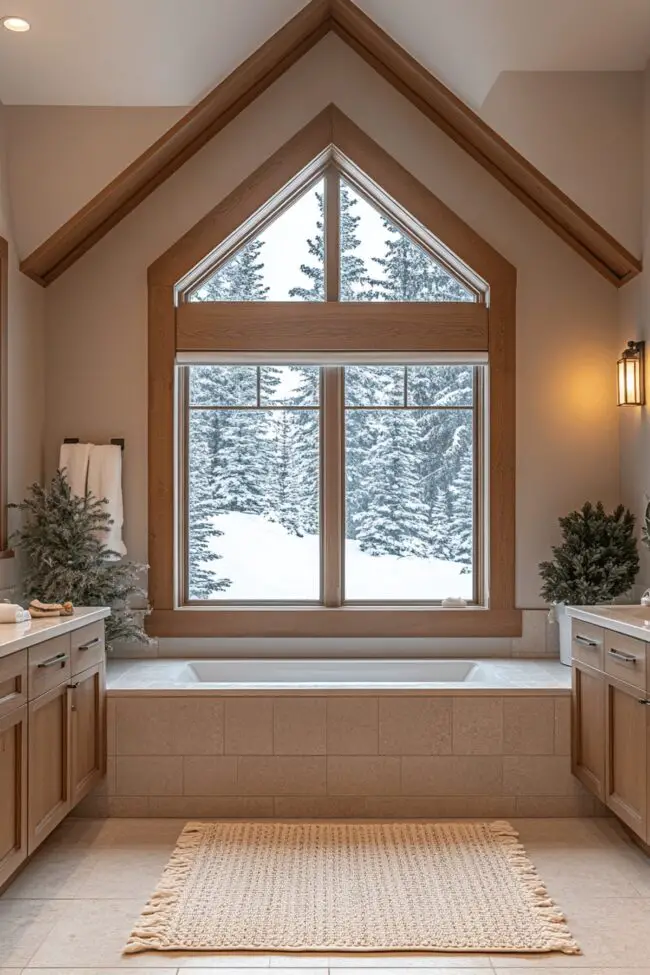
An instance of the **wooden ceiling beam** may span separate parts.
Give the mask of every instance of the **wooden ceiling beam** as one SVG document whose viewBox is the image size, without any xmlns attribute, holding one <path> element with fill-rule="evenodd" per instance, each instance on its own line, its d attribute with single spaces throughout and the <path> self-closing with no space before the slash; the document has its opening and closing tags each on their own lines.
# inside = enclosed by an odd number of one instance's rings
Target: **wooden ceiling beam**
<svg viewBox="0 0 650 975">
<path fill-rule="evenodd" d="M 641 262 L 568 197 L 349 0 L 313 0 L 274 35 L 48 239 L 21 262 L 21 270 L 43 286 L 55 280 L 264 91 L 329 32 L 333 31 L 372 67 L 610 282 L 620 287 L 641 271 Z"/>
<path fill-rule="evenodd" d="M 166 132 L 59 229 L 21 262 L 21 271 L 45 287 L 57 278 L 250 104 L 328 33 L 331 28 L 329 0 L 311 0 L 306 6 Z"/>
<path fill-rule="evenodd" d="M 641 271 L 641 262 L 518 152 L 451 91 L 411 56 L 350 0 L 332 0 L 331 11 L 333 31 L 407 99 L 512 193 L 530 210 L 611 282 L 619 287 Z"/>
</svg>

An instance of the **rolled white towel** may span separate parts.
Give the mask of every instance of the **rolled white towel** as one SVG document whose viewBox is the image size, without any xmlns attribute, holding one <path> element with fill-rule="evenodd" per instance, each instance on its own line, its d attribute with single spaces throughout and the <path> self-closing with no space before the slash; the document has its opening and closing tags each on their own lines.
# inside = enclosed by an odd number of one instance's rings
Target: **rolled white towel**
<svg viewBox="0 0 650 975">
<path fill-rule="evenodd" d="M 0 603 L 0 624 L 5 623 L 16 624 L 30 619 L 29 613 L 20 606 L 15 604 L 4 603 Z"/>
</svg>

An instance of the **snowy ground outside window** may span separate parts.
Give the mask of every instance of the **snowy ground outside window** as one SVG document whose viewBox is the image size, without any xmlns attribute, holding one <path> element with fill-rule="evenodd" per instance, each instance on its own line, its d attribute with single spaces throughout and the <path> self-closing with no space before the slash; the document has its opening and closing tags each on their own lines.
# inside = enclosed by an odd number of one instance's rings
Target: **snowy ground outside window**
<svg viewBox="0 0 650 975">
<path fill-rule="evenodd" d="M 209 540 L 209 551 L 222 557 L 211 563 L 208 555 L 206 561 L 220 576 L 231 579 L 231 586 L 225 591 L 212 593 L 212 598 L 218 600 L 251 600 L 318 601 L 320 596 L 320 557 L 318 535 L 297 536 L 289 533 L 282 525 L 267 521 L 263 516 L 233 512 L 212 518 L 214 529 L 224 533 Z M 348 575 L 354 578 L 354 590 L 346 594 L 350 600 L 438 600 L 452 595 L 472 600 L 472 575 L 461 571 L 463 566 L 435 558 L 399 557 L 389 555 L 373 556 L 361 551 L 357 542 L 348 540 L 346 544 L 346 560 Z"/>
</svg>

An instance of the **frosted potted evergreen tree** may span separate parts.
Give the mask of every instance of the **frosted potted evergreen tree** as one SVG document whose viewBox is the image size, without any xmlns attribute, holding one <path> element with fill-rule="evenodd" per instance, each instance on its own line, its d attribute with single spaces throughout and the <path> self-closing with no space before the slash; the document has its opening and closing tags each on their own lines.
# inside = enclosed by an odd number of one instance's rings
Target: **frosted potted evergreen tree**
<svg viewBox="0 0 650 975">
<path fill-rule="evenodd" d="M 90 495 L 81 498 L 74 495 L 62 471 L 58 471 L 49 485 L 32 484 L 27 497 L 22 503 L 9 505 L 23 514 L 22 527 L 13 534 L 11 541 L 21 552 L 23 561 L 23 588 L 26 601 L 37 598 L 47 603 L 70 601 L 77 607 L 109 606 L 112 611 L 106 622 L 106 637 L 109 645 L 116 641 L 150 642 L 143 628 L 143 610 L 133 608 L 133 602 L 142 604 L 146 597 L 139 585 L 139 579 L 147 566 L 132 562 L 116 561 L 120 556 L 106 548 L 101 538 L 113 521 L 106 510 L 107 501 Z"/>
<path fill-rule="evenodd" d="M 609 515 L 600 501 L 595 506 L 587 501 L 579 511 L 574 511 L 559 520 L 563 542 L 552 548 L 553 560 L 540 563 L 539 569 L 543 584 L 541 590 L 542 596 L 553 605 L 560 632 L 560 654 L 563 664 L 571 665 L 571 622 L 566 612 L 567 605 L 589 605 L 608 604 L 631 589 L 639 569 L 639 556 L 634 532 L 635 516 L 621 504 Z"/>
</svg>

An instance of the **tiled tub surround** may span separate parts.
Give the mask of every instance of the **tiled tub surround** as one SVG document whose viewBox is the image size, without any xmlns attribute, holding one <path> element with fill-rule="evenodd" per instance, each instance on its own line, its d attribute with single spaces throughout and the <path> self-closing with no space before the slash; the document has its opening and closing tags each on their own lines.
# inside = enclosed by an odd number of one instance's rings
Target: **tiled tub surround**
<svg viewBox="0 0 650 975">
<path fill-rule="evenodd" d="M 599 805 L 570 774 L 570 671 L 556 662 L 498 661 L 489 663 L 484 683 L 445 685 L 417 690 L 227 690 L 177 682 L 186 673 L 187 661 L 119 661 L 109 666 L 108 737 L 108 776 L 101 789 L 82 804 L 82 814 L 93 816 L 226 817 L 309 817 L 584 816 L 603 811 Z"/>
</svg>

